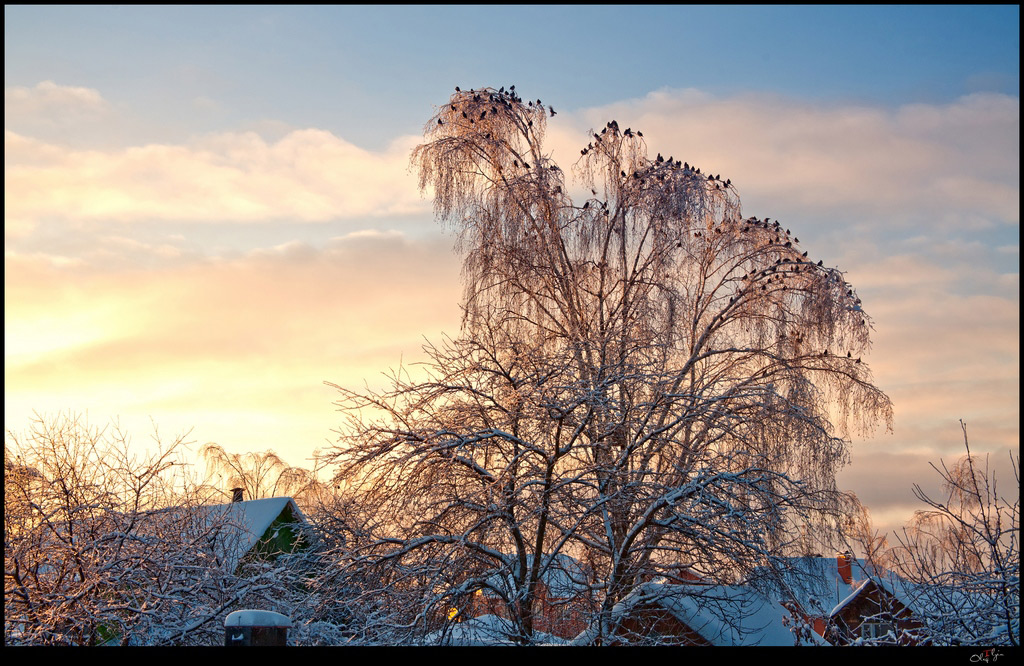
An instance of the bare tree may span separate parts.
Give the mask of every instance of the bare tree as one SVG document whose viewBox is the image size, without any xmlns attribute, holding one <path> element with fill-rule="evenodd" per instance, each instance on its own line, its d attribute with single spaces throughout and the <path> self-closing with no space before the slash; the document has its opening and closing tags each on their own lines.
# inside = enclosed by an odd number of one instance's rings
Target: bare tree
<svg viewBox="0 0 1024 666">
<path fill-rule="evenodd" d="M 909 581 L 906 592 L 925 624 L 918 639 L 938 644 L 991 645 L 1020 645 L 1019 455 L 1010 455 L 1010 465 L 1015 483 L 1007 497 L 998 490 L 994 471 L 990 470 L 987 455 L 984 461 L 970 451 L 966 425 L 961 421 L 966 454 L 951 467 L 942 462 L 931 467 L 941 476 L 943 497 L 933 498 L 915 483 L 913 487 L 914 496 L 929 508 L 917 511 L 908 527 L 898 536 L 899 546 L 892 551 L 896 569 Z"/>
<path fill-rule="evenodd" d="M 211 486 L 212 493 L 224 495 L 234 488 L 241 488 L 245 499 L 260 499 L 270 497 L 288 496 L 296 500 L 303 508 L 315 506 L 318 502 L 325 501 L 330 494 L 324 484 L 317 479 L 317 472 L 290 465 L 273 451 L 237 453 L 231 453 L 215 443 L 209 442 L 200 449 L 200 454 L 207 462 L 207 484 Z"/>
<path fill-rule="evenodd" d="M 892 557 L 892 547 L 886 535 L 875 529 L 867 506 L 863 505 L 854 493 L 848 493 L 848 507 L 842 521 L 842 530 L 847 551 L 855 557 L 862 558 L 865 568 L 871 572 L 884 572 L 891 571 L 894 564 Z"/>
<path fill-rule="evenodd" d="M 279 599 L 290 593 L 289 583 L 296 580 L 284 563 L 275 567 L 225 556 L 244 530 L 232 522 L 232 515 L 203 506 L 205 498 L 192 481 L 183 460 L 184 435 L 163 446 L 157 436 L 156 451 L 145 456 L 135 451 L 127 434 L 115 426 L 109 430 L 93 428 L 78 416 L 68 414 L 51 418 L 37 417 L 27 435 L 7 431 L 4 474 L 5 596 L 5 643 L 70 645 L 123 644 L 216 644 L 224 640 L 220 622 L 229 608 L 243 601 Z"/>
<path fill-rule="evenodd" d="M 603 634 L 614 630 L 613 607 L 637 585 L 655 575 L 692 575 L 731 580 L 796 540 L 791 527 L 840 510 L 834 474 L 847 460 L 848 433 L 891 422 L 891 402 L 873 383 L 863 356 L 869 346 L 869 318 L 841 272 L 808 258 L 794 234 L 778 221 L 743 216 L 733 182 L 671 157 L 649 158 L 642 133 L 612 121 L 589 135 L 573 170 L 591 196 L 574 202 L 564 172 L 544 150 L 543 138 L 551 107 L 518 98 L 514 90 L 458 90 L 425 126 L 426 142 L 412 153 L 422 189 L 432 189 L 437 215 L 455 229 L 464 258 L 464 328 L 459 338 L 428 346 L 427 380 L 413 381 L 400 370 L 388 392 L 363 394 L 338 387 L 347 421 L 335 457 L 344 479 L 383 517 L 379 539 L 352 557 L 355 564 L 410 567 L 428 580 L 415 621 L 428 624 L 480 589 L 503 598 L 520 642 L 531 640 L 540 582 L 559 554 L 570 554 L 590 567 L 589 591 Z M 514 583 L 510 589 L 496 589 L 495 574 Z"/>
</svg>

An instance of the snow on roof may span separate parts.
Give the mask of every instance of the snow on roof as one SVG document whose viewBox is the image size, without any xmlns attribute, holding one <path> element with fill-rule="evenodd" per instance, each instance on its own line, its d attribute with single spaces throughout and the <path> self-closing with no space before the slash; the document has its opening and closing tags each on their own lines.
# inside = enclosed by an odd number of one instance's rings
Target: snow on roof
<svg viewBox="0 0 1024 666">
<path fill-rule="evenodd" d="M 457 623 L 431 633 L 424 637 L 424 644 L 429 645 L 464 646 L 481 646 L 512 645 L 516 644 L 509 637 L 515 633 L 513 624 L 508 620 L 492 614 L 487 614 Z M 550 645 L 561 645 L 567 642 L 550 634 L 534 631 L 533 642 Z"/>
<path fill-rule="evenodd" d="M 835 606 L 828 615 L 829 617 L 833 617 L 838 614 L 841 610 L 857 597 L 866 588 L 873 582 L 870 578 L 863 581 L 858 585 L 854 587 L 852 591 Z"/>
<path fill-rule="evenodd" d="M 836 557 L 805 556 L 797 557 L 774 558 L 774 567 L 758 567 L 747 580 L 763 591 L 771 598 L 779 602 L 795 601 L 807 615 L 823 617 L 841 600 L 847 598 L 867 576 L 861 567 L 854 561 L 852 571 L 854 583 L 845 583 L 839 573 Z"/>
<path fill-rule="evenodd" d="M 945 589 L 941 586 L 916 584 L 901 578 L 893 572 L 870 573 L 861 569 L 863 579 L 850 594 L 837 604 L 829 615 L 833 617 L 872 583 L 917 615 L 942 614 L 958 607 L 967 607 L 971 600 L 970 596 L 959 590 Z M 948 608 L 940 608 L 944 603 L 949 604 Z"/>
<path fill-rule="evenodd" d="M 220 538 L 218 544 L 229 568 L 234 568 L 240 559 L 253 548 L 277 517 L 289 506 L 296 521 L 305 522 L 305 518 L 291 497 L 276 497 L 198 507 L 205 522 L 221 524 L 227 528 Z"/>
<path fill-rule="evenodd" d="M 893 574 L 874 578 L 877 585 L 891 595 L 904 606 L 910 609 L 916 614 L 922 616 L 967 615 L 971 610 L 992 605 L 994 597 L 981 591 L 971 591 L 962 587 L 938 584 L 921 584 L 905 580 Z"/>
<path fill-rule="evenodd" d="M 767 646 L 791 646 L 796 644 L 789 613 L 781 604 L 761 594 L 750 586 L 702 585 L 675 585 L 648 583 L 641 586 L 622 603 L 616 606 L 616 612 L 630 612 L 633 607 L 642 604 L 654 604 L 662 607 L 713 645 L 740 646 L 762 645 Z M 815 633 L 810 639 L 824 644 Z"/>
<path fill-rule="evenodd" d="M 547 587 L 549 596 L 559 598 L 572 598 L 585 594 L 589 589 L 588 583 L 589 575 L 581 564 L 574 558 L 568 555 L 559 553 L 552 557 L 542 556 L 542 567 L 540 579 Z M 495 588 L 502 589 L 510 595 L 514 586 L 512 579 L 515 574 L 503 571 L 504 575 L 496 575 L 489 578 L 486 583 Z M 513 556 L 507 556 L 512 562 L 511 570 L 518 574 L 519 569 L 517 559 Z M 526 569 L 532 568 L 533 560 L 533 555 L 526 555 Z"/>
</svg>

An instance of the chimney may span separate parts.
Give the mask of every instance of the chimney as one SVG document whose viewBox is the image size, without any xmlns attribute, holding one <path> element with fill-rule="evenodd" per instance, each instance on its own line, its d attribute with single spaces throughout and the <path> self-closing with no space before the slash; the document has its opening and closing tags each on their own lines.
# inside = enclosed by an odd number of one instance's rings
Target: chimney
<svg viewBox="0 0 1024 666">
<path fill-rule="evenodd" d="M 853 555 L 848 551 L 837 555 L 838 574 L 845 584 L 849 585 L 852 584 L 852 569 Z"/>
<path fill-rule="evenodd" d="M 243 488 L 239 487 L 231 488 L 232 496 L 232 503 L 243 502 Z"/>
</svg>

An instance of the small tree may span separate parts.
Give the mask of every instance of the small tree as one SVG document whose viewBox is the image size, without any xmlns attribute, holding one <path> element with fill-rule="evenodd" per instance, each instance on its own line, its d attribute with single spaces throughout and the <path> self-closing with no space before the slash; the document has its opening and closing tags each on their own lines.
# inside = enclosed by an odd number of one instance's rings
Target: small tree
<svg viewBox="0 0 1024 666">
<path fill-rule="evenodd" d="M 998 492 L 995 473 L 990 471 L 987 457 L 983 460 L 970 452 L 966 425 L 961 421 L 966 455 L 951 467 L 942 462 L 931 467 L 941 476 L 944 498 L 933 498 L 916 483 L 913 487 L 914 496 L 929 508 L 917 511 L 908 527 L 898 536 L 899 546 L 892 552 L 897 570 L 914 584 L 909 589 L 914 609 L 926 624 L 920 638 L 936 644 L 991 645 L 1020 645 L 1019 456 L 1009 456 L 1015 484 L 1009 497 Z"/>
<path fill-rule="evenodd" d="M 396 373 L 391 391 L 364 394 L 337 387 L 348 422 L 335 455 L 342 477 L 382 519 L 377 538 L 352 555 L 352 565 L 404 571 L 403 585 L 420 580 L 420 594 L 408 620 L 431 628 L 478 590 L 502 598 L 519 642 L 532 640 L 539 587 L 561 553 L 587 564 L 598 641 L 615 630 L 614 607 L 639 584 L 657 575 L 709 578 L 729 583 L 795 541 L 794 524 L 837 522 L 842 498 L 835 488 L 835 472 L 848 460 L 846 432 L 892 421 L 890 400 L 874 386 L 862 355 L 869 347 L 869 319 L 840 271 L 809 259 L 793 233 L 778 221 L 743 216 L 733 182 L 671 157 L 649 158 L 643 133 L 612 122 L 589 135 L 572 170 L 591 196 L 573 201 L 565 172 L 544 150 L 543 137 L 552 108 L 520 98 L 513 89 L 457 91 L 426 124 L 426 142 L 412 153 L 422 189 L 432 188 L 438 217 L 455 227 L 464 257 L 464 319 L 461 337 L 427 347 L 426 381 Z"/>
</svg>

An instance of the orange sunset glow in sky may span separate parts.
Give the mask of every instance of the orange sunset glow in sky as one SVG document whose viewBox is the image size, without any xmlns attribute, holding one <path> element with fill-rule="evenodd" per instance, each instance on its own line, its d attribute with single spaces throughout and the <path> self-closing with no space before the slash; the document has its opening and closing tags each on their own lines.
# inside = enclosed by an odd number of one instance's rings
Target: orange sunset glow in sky
<svg viewBox="0 0 1024 666">
<path fill-rule="evenodd" d="M 460 331 L 460 258 L 409 170 L 409 157 L 434 109 L 455 89 L 513 84 L 559 111 L 548 123 L 548 148 L 568 172 L 591 129 L 613 118 L 644 133 L 649 150 L 697 163 L 735 184 L 746 214 L 782 220 L 814 255 L 846 272 L 874 321 L 873 350 L 865 360 L 895 407 L 895 432 L 852 441 L 852 464 L 840 475 L 840 488 L 857 492 L 882 530 L 896 529 L 917 509 L 909 486 L 932 483 L 928 462 L 956 458 L 963 450 L 958 418 L 967 422 L 973 451 L 991 454 L 993 467 L 1005 466 L 1019 439 L 1019 8 L 932 8 L 928 17 L 912 8 L 781 8 L 749 21 L 734 10 L 678 7 L 630 9 L 648 34 L 627 37 L 607 63 L 584 34 L 620 27 L 622 8 L 597 7 L 589 19 L 555 8 L 440 8 L 443 21 L 423 8 L 81 8 L 9 7 L 5 9 L 5 427 L 27 429 L 33 413 L 82 412 L 99 427 L 116 418 L 143 446 L 156 424 L 165 438 L 191 429 L 190 440 L 238 452 L 272 450 L 300 467 L 335 441 L 334 391 L 324 383 L 382 386 L 391 367 L 415 368 L 423 342 Z M 817 41 L 766 56 L 745 47 L 711 57 L 715 38 L 743 44 L 772 29 L 779 44 L 813 24 Z M 476 35 L 457 48 L 443 31 L 470 34 L 483 25 L 524 26 L 538 43 L 514 45 Z M 892 23 L 929 35 L 914 48 L 878 25 Z M 688 57 L 652 46 L 673 36 L 692 40 Z M 468 65 L 460 48 L 487 55 Z"/>
</svg>

